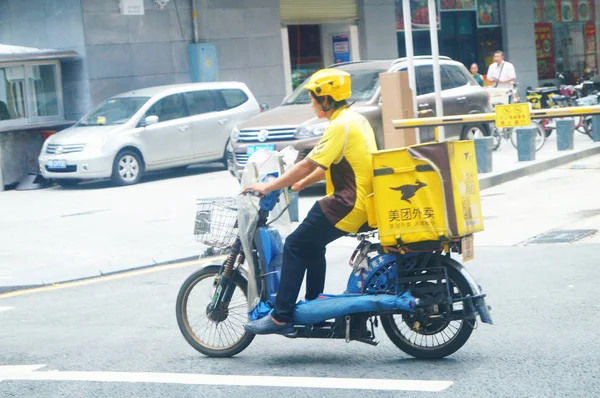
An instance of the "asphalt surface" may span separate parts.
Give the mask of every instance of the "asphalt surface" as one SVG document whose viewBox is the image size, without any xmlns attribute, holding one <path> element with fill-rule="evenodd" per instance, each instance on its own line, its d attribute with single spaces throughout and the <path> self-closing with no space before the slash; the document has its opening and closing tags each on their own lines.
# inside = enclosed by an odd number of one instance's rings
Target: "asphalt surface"
<svg viewBox="0 0 600 398">
<path fill-rule="evenodd" d="M 400 396 L 435 395 L 453 397 L 476 396 L 592 396 L 598 394 L 600 344 L 598 337 L 600 309 L 596 297 L 600 270 L 597 265 L 598 244 L 477 248 L 475 261 L 467 263 L 472 274 L 488 294 L 495 326 L 480 324 L 464 347 L 447 359 L 436 361 L 414 360 L 394 347 L 380 328 L 375 330 L 380 344 L 374 347 L 355 342 L 320 340 L 292 340 L 278 336 L 258 336 L 244 352 L 231 359 L 213 359 L 204 357 L 187 344 L 178 330 L 174 311 L 176 295 L 182 282 L 197 266 L 155 270 L 143 275 L 124 275 L 119 279 L 100 279 L 94 283 L 49 291 L 35 292 L 8 298 L 0 296 L 0 307 L 14 307 L 0 312 L 0 365 L 47 365 L 38 371 L 93 371 L 191 373 L 222 375 L 262 375 L 425 380 L 447 380 L 455 383 L 439 393 L 262 387 L 248 387 L 110 382 L 58 381 L 0 381 L 0 397 L 196 397 L 203 396 L 294 397 L 317 396 Z M 328 292 L 340 292 L 350 271 L 345 260 L 348 253 L 340 248 L 329 252 Z"/>
</svg>

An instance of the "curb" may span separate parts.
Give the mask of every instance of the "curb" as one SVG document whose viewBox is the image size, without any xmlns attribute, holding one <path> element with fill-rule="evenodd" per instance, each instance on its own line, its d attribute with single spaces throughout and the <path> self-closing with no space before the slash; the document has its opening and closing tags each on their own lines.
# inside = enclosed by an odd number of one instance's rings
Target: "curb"
<svg viewBox="0 0 600 398">
<path fill-rule="evenodd" d="M 76 282 L 93 279 L 135 271 L 162 266 L 185 262 L 219 257 L 219 254 L 215 255 L 203 256 L 204 255 L 186 257 L 147 265 L 139 266 L 102 273 L 96 275 L 47 283 L 26 285 L 4 286 L 0 286 L 0 294 L 9 293 L 17 291 L 38 288 L 48 286 Z"/>
<path fill-rule="evenodd" d="M 489 188 L 523 177 L 539 173 L 547 170 L 588 157 L 600 154 L 600 145 L 595 147 L 585 149 L 577 152 L 573 152 L 557 158 L 549 159 L 521 167 L 517 169 L 490 176 L 480 175 L 479 181 L 480 189 L 481 190 Z"/>
</svg>

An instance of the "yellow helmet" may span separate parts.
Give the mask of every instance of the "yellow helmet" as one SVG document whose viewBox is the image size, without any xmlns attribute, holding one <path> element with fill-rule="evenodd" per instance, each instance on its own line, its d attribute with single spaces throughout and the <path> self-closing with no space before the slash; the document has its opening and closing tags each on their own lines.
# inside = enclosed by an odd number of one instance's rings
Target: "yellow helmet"
<svg viewBox="0 0 600 398">
<path fill-rule="evenodd" d="M 307 90 L 311 91 L 318 96 L 331 96 L 336 101 L 341 101 L 351 97 L 351 81 L 350 74 L 342 70 L 330 68 L 332 69 L 322 69 L 314 73 L 309 80 L 304 86 Z"/>
</svg>

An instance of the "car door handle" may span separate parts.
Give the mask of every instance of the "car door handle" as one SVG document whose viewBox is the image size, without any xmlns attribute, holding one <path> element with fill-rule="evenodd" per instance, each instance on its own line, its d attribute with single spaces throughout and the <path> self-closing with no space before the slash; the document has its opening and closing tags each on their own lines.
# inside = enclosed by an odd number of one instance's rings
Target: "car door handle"
<svg viewBox="0 0 600 398">
<path fill-rule="evenodd" d="M 457 97 L 457 101 L 462 102 L 466 101 L 467 98 L 465 97 Z"/>
<path fill-rule="evenodd" d="M 223 124 L 224 124 L 229 120 L 225 118 L 226 119 L 222 119 L 218 120 L 218 123 L 222 125 Z"/>
<path fill-rule="evenodd" d="M 188 130 L 189 128 L 189 126 L 187 125 L 182 125 L 184 126 L 179 126 L 179 130 L 183 132 Z"/>
</svg>

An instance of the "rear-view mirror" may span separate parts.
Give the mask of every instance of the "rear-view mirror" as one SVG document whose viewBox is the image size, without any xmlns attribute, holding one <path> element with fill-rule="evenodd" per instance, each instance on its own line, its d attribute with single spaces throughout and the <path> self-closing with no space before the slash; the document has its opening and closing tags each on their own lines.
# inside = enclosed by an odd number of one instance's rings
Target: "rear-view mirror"
<svg viewBox="0 0 600 398">
<path fill-rule="evenodd" d="M 158 116 L 154 115 L 150 115 L 145 118 L 145 126 L 147 126 L 155 124 L 159 122 L 159 120 Z"/>
</svg>

